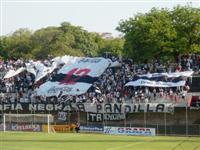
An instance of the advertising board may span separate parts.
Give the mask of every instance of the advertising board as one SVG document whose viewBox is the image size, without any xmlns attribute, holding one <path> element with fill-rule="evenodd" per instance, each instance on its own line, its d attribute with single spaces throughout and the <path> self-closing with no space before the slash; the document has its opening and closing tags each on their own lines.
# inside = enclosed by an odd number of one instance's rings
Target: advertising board
<svg viewBox="0 0 200 150">
<path fill-rule="evenodd" d="M 148 136 L 155 136 L 155 128 L 148 128 L 132 127 L 119 127 L 105 126 L 104 129 L 104 133 L 107 134 L 125 135 L 133 135 Z"/>
<path fill-rule="evenodd" d="M 81 125 L 80 128 L 81 131 L 86 132 L 103 132 L 104 130 L 103 126 L 101 125 Z"/>
</svg>

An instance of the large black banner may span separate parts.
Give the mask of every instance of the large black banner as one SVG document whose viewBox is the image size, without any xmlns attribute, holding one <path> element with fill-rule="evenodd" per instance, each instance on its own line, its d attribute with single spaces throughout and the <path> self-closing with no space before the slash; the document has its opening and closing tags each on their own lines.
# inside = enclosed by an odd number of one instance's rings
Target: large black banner
<svg viewBox="0 0 200 150">
<path fill-rule="evenodd" d="M 106 113 L 107 114 L 101 113 L 87 113 L 87 120 L 91 122 L 95 122 L 110 121 L 115 121 L 124 120 L 126 118 L 126 114 L 115 113 L 117 114 L 109 113 L 108 114 Z"/>
</svg>

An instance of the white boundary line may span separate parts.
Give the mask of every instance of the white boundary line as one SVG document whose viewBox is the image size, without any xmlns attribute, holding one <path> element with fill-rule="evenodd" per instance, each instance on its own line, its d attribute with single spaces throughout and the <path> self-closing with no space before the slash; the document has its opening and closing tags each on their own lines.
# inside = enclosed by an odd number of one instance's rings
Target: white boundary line
<svg viewBox="0 0 200 150">
<path fill-rule="evenodd" d="M 64 134 L 68 136 L 64 138 L 80 137 L 85 136 L 87 136 L 85 135 L 90 136 L 90 134 L 83 134 L 69 133 L 65 132 L 67 133 L 61 133 L 57 132 L 50 134 L 49 134 L 46 132 L 36 132 L 22 131 L 10 131 L 4 132 L 0 131 L 1 133 L 5 135 L 6 134 L 27 134 L 25 133 L 30 134 L 47 134 L 47 136 L 50 135 L 62 134 L 60 135 Z"/>
</svg>

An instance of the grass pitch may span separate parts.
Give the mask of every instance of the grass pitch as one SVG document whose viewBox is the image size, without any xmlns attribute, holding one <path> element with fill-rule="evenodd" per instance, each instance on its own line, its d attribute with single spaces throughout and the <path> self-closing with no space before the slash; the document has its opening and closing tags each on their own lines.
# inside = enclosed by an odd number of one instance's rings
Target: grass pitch
<svg viewBox="0 0 200 150">
<path fill-rule="evenodd" d="M 86 134 L 64 133 L 53 133 L 49 134 L 45 133 L 22 133 L 10 132 L 4 133 L 0 132 L 0 150 L 200 150 L 200 137 L 167 137 L 157 136 L 153 137 L 133 136 L 117 136 L 113 135 L 95 134 Z"/>
</svg>

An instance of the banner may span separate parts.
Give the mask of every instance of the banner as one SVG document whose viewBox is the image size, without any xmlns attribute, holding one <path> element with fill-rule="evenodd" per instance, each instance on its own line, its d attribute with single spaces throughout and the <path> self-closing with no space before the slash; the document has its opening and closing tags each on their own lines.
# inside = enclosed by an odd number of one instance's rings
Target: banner
<svg viewBox="0 0 200 150">
<path fill-rule="evenodd" d="M 36 69 L 35 71 L 34 65 L 30 63 L 26 63 L 26 68 L 27 72 L 32 73 L 35 77 L 37 72 Z"/>
<path fill-rule="evenodd" d="M 38 96 L 39 95 L 50 96 L 56 96 L 61 94 L 64 95 L 80 95 L 85 93 L 92 86 L 93 82 L 97 80 L 98 78 L 105 70 L 109 65 L 110 64 L 108 60 L 103 58 L 83 58 L 70 65 L 66 65 L 61 68 L 52 80 L 45 83 L 41 85 L 37 91 Z"/>
<path fill-rule="evenodd" d="M 148 136 L 154 136 L 156 135 L 155 130 L 155 128 L 147 128 L 131 127 L 118 127 L 104 126 L 104 133 L 107 134 L 122 135 L 130 135 L 134 136 L 132 135 Z"/>
<path fill-rule="evenodd" d="M 66 55 L 63 56 L 59 57 L 59 56 L 52 59 L 52 61 L 59 65 L 62 64 L 64 64 L 69 65 L 74 63 L 78 61 L 84 57 L 77 57 Z"/>
<path fill-rule="evenodd" d="M 51 125 L 55 131 L 55 132 L 60 133 L 66 133 L 73 132 L 74 128 L 74 127 L 73 123 L 72 125 Z"/>
<path fill-rule="evenodd" d="M 139 75 L 141 77 L 146 77 L 150 78 L 157 77 L 161 77 L 174 78 L 182 76 L 183 77 L 188 77 L 193 76 L 191 75 L 195 72 L 191 71 L 182 71 L 184 72 L 180 72 L 166 73 L 154 73 L 150 74 L 149 72 L 149 74 Z"/>
<path fill-rule="evenodd" d="M 52 69 L 51 71 L 51 67 L 48 67 L 44 65 L 44 64 L 39 61 L 35 62 L 33 62 L 34 66 L 35 69 L 36 67 L 36 71 L 35 82 L 36 82 L 40 80 L 45 77 L 48 73 L 51 73 Z"/>
<path fill-rule="evenodd" d="M 184 71 L 186 72 L 182 72 L 166 73 L 159 73 L 147 74 L 136 76 L 132 79 L 133 80 L 129 82 L 124 86 L 139 86 L 156 87 L 177 87 L 184 86 L 186 83 L 187 78 L 192 76 L 193 72 L 194 71 Z"/>
<path fill-rule="evenodd" d="M 81 131 L 86 132 L 103 132 L 104 130 L 103 126 L 101 125 L 81 125 L 80 128 Z"/>
<path fill-rule="evenodd" d="M 37 132 L 42 131 L 42 125 L 36 124 L 22 124 L 12 123 L 10 124 L 6 124 L 6 131 L 32 131 Z M 2 123 L 1 127 L 3 125 Z"/>
<path fill-rule="evenodd" d="M 30 111 L 41 112 L 46 112 L 44 111 L 52 112 L 56 112 L 60 111 L 64 112 L 69 111 L 81 111 L 85 112 L 102 113 L 108 113 L 113 114 L 118 113 L 122 114 L 140 112 L 151 112 L 160 113 L 164 112 L 169 113 L 173 113 L 174 111 L 174 104 L 172 103 L 152 103 L 132 104 L 128 104 L 130 103 L 124 104 L 120 104 L 116 103 L 110 104 L 95 104 L 83 103 L 63 104 L 55 104 L 51 103 L 47 104 L 39 103 L 35 104 L 29 103 L 2 103 L 4 104 L 0 104 L 0 111 L 8 112 L 11 111 L 18 111 L 18 113 Z"/>
<path fill-rule="evenodd" d="M 140 86 L 155 87 L 177 87 L 184 86 L 186 82 L 187 81 L 180 80 L 182 81 L 174 82 L 170 82 L 156 81 L 152 81 L 143 79 L 139 79 L 135 81 L 131 81 L 129 82 L 124 86 Z"/>
<path fill-rule="evenodd" d="M 9 70 L 4 77 L 4 79 L 10 78 L 15 76 L 25 71 L 26 69 L 23 67 L 20 68 L 15 71 L 16 70 Z"/>
<path fill-rule="evenodd" d="M 58 112 L 57 117 L 58 115 L 57 119 L 58 117 L 58 120 L 66 121 L 67 117 L 67 113 L 65 112 Z"/>
<path fill-rule="evenodd" d="M 87 113 L 87 120 L 91 122 L 95 122 L 110 121 L 116 121 L 123 120 L 127 117 L 126 116 L 125 114 L 116 113 L 118 114 L 114 114 L 110 113 L 112 114 L 108 113 L 110 114 L 96 113 Z"/>
</svg>

